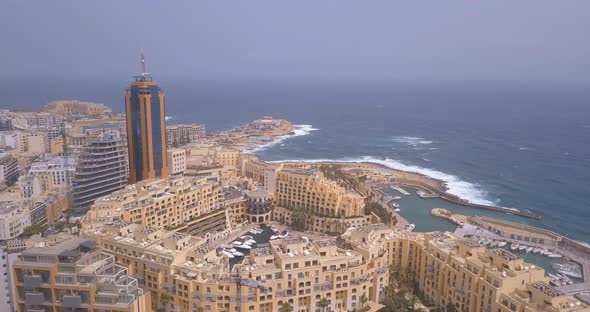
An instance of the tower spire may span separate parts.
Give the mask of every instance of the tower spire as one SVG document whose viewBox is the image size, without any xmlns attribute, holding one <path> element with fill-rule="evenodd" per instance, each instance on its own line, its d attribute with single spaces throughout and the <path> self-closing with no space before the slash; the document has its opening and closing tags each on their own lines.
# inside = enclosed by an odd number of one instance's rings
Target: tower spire
<svg viewBox="0 0 590 312">
<path fill-rule="evenodd" d="M 141 52 L 140 58 L 141 64 L 141 74 L 142 76 L 146 74 L 145 66 L 145 62 L 144 51 L 142 47 Z"/>
</svg>

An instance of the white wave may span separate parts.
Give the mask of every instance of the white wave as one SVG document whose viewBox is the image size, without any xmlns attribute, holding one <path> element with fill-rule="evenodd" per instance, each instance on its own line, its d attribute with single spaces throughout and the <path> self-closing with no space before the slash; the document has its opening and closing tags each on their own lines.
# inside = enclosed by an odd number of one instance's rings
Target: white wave
<svg viewBox="0 0 590 312">
<path fill-rule="evenodd" d="M 294 128 L 293 134 L 289 134 L 277 137 L 273 141 L 248 150 L 244 150 L 243 153 L 253 154 L 267 149 L 280 143 L 282 147 L 283 146 L 282 142 L 291 138 L 301 136 L 307 135 L 313 131 L 320 130 L 315 128 L 311 125 L 301 124 L 303 125 L 294 125 L 295 129 Z"/>
<path fill-rule="evenodd" d="M 426 145 L 434 143 L 432 142 L 434 141 L 423 139 L 423 138 L 408 136 L 396 136 L 392 138 L 394 139 L 393 140 L 397 142 L 406 144 L 411 146 Z"/>
<path fill-rule="evenodd" d="M 343 162 L 358 163 L 365 162 L 379 164 L 394 169 L 402 171 L 418 173 L 444 182 L 444 183 L 447 188 L 447 193 L 454 195 L 466 201 L 473 203 L 485 205 L 497 205 L 486 198 L 487 193 L 479 188 L 479 185 L 461 180 L 459 177 L 432 169 L 409 165 L 404 164 L 398 161 L 387 158 L 385 160 L 370 156 L 364 156 L 359 158 L 327 159 L 308 159 L 292 160 L 270 161 L 275 163 L 294 162 L 309 162 L 313 163 L 324 162 Z"/>
<path fill-rule="evenodd" d="M 531 148 L 525 147 L 519 147 L 519 150 L 523 151 L 528 150 Z"/>
</svg>

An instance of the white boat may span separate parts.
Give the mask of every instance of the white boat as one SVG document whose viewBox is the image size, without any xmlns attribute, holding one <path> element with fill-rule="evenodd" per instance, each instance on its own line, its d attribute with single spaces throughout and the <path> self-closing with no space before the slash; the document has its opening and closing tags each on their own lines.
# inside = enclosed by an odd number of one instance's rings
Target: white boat
<svg viewBox="0 0 590 312">
<path fill-rule="evenodd" d="M 563 256 L 561 255 L 562 254 L 554 253 L 551 252 L 546 255 L 550 258 L 560 258 Z"/>
<path fill-rule="evenodd" d="M 409 224 L 405 226 L 404 229 L 411 232 L 412 231 L 415 229 L 415 224 Z"/>
<path fill-rule="evenodd" d="M 573 277 L 579 279 L 583 278 L 582 277 L 582 274 L 579 272 L 575 270 L 563 269 L 557 271 L 560 272 L 560 273 L 569 277 Z"/>
<path fill-rule="evenodd" d="M 230 252 L 235 256 L 244 256 L 244 253 L 241 252 L 236 250 L 237 249 L 233 248 L 228 251 Z"/>
<path fill-rule="evenodd" d="M 537 254 L 541 252 L 541 249 L 539 248 L 535 248 L 532 250 L 534 251 L 532 252 Z"/>
<path fill-rule="evenodd" d="M 400 212 L 402 210 L 398 208 L 397 208 L 393 210 L 396 212 Z"/>
<path fill-rule="evenodd" d="M 498 243 L 498 247 L 505 247 L 507 244 L 507 242 L 505 241 L 501 241 Z"/>
<path fill-rule="evenodd" d="M 247 239 L 249 240 L 245 241 L 245 243 L 251 244 L 255 244 L 257 242 L 253 239 Z"/>
<path fill-rule="evenodd" d="M 520 245 L 519 249 L 517 250 L 522 251 L 523 251 L 527 249 L 527 246 L 525 245 Z"/>
<path fill-rule="evenodd" d="M 261 229 L 253 228 L 255 229 L 251 229 L 249 232 L 249 233 L 256 234 L 261 234 L 263 231 Z"/>
<path fill-rule="evenodd" d="M 498 243 L 499 242 L 493 241 L 491 241 L 490 244 L 490 248 L 496 247 Z"/>
<path fill-rule="evenodd" d="M 234 246 L 237 248 L 241 249 L 245 249 L 249 250 L 253 248 L 250 245 L 244 244 L 242 245 Z"/>
<path fill-rule="evenodd" d="M 512 243 L 510 247 L 511 250 L 513 251 L 517 250 L 520 246 L 518 243 Z"/>
<path fill-rule="evenodd" d="M 527 247 L 525 251 L 527 252 L 525 253 L 530 253 L 533 249 L 533 247 Z"/>
<path fill-rule="evenodd" d="M 242 244 L 243 243 L 239 241 L 236 241 L 232 242 L 232 245 L 237 246 L 241 246 Z"/>
<path fill-rule="evenodd" d="M 270 240 L 273 240 L 281 238 L 279 235 L 272 235 L 270 238 Z"/>
<path fill-rule="evenodd" d="M 399 206 L 399 204 L 395 203 L 390 203 L 390 207 L 391 206 L 395 208 L 398 208 Z"/>
<path fill-rule="evenodd" d="M 243 240 L 253 239 L 253 237 L 249 235 L 246 235 L 238 237 Z"/>
<path fill-rule="evenodd" d="M 225 256 L 229 258 L 234 258 L 234 255 L 228 251 L 224 250 L 222 250 L 221 253 Z"/>
</svg>

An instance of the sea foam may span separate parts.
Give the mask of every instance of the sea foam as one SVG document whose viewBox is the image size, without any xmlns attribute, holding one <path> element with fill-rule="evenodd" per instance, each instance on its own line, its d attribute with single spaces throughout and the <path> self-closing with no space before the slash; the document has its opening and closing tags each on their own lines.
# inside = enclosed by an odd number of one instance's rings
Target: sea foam
<svg viewBox="0 0 590 312">
<path fill-rule="evenodd" d="M 313 131 L 319 130 L 311 125 L 303 124 L 301 125 L 294 125 L 295 129 L 294 128 L 293 134 L 289 134 L 277 137 L 276 139 L 271 142 L 261 145 L 252 149 L 246 150 L 242 152 L 244 153 L 252 154 L 263 151 L 271 147 L 281 143 L 291 138 L 308 135 Z"/>
<path fill-rule="evenodd" d="M 447 188 L 447 193 L 454 195 L 466 201 L 473 203 L 485 205 L 497 205 L 487 198 L 487 193 L 483 190 L 481 190 L 479 185 L 462 180 L 456 176 L 432 169 L 411 165 L 407 165 L 395 160 L 387 158 L 381 159 L 371 156 L 364 156 L 359 158 L 327 159 L 308 159 L 292 160 L 270 161 L 275 163 L 294 162 L 310 162 L 314 163 L 323 162 L 339 162 L 360 163 L 365 162 L 383 165 L 389 168 L 404 171 L 417 173 L 442 181 Z"/>
<path fill-rule="evenodd" d="M 405 136 L 397 136 L 393 137 L 393 140 L 397 142 L 412 146 L 425 145 L 431 144 L 434 142 L 433 141 L 425 139 L 419 137 Z"/>
</svg>

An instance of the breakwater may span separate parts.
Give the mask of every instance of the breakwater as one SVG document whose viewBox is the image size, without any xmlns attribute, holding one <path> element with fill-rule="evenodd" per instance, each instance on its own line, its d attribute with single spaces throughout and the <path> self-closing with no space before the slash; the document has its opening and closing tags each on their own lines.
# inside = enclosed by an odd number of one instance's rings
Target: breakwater
<svg viewBox="0 0 590 312">
<path fill-rule="evenodd" d="M 537 220 L 543 219 L 541 215 L 526 211 L 522 211 L 517 209 L 473 203 L 459 198 L 453 195 L 447 193 L 443 190 L 429 186 L 430 185 L 423 185 L 414 183 L 400 182 L 403 185 L 412 187 L 418 190 L 422 189 L 436 194 L 442 199 L 453 203 L 465 206 L 476 208 L 489 210 L 502 212 L 520 216 Z"/>
</svg>

